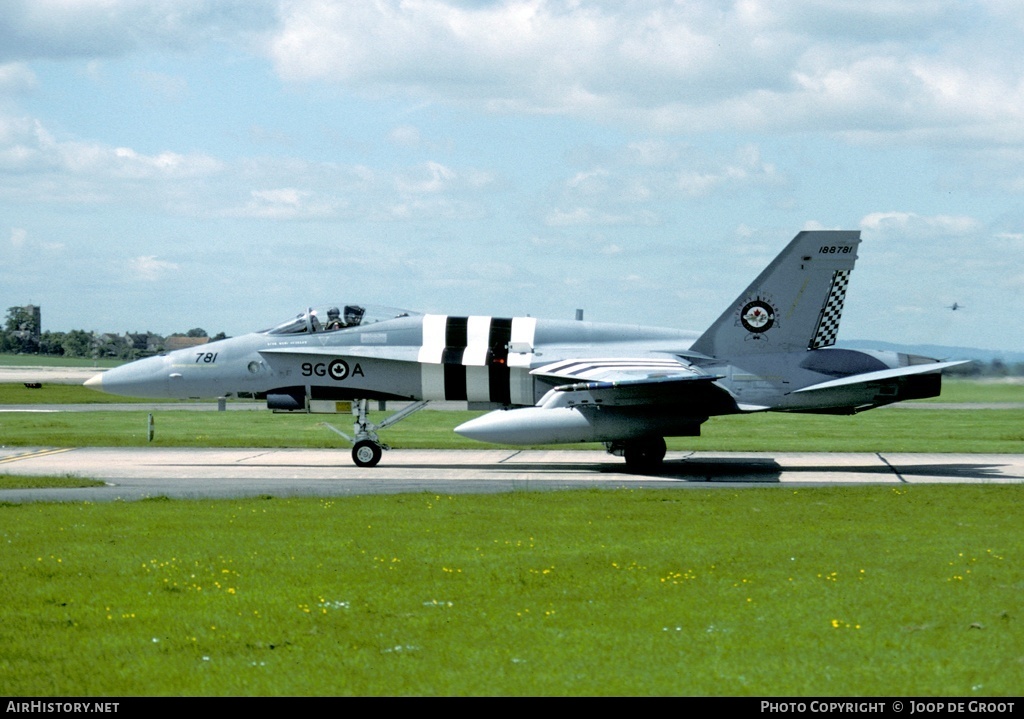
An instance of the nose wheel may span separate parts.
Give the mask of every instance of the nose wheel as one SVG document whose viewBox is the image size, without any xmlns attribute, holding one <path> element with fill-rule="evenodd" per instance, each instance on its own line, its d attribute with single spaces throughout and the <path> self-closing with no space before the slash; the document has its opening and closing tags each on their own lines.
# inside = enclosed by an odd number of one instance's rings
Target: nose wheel
<svg viewBox="0 0 1024 719">
<path fill-rule="evenodd" d="M 427 405 L 428 401 L 424 400 L 411 403 L 403 409 L 376 425 L 368 420 L 368 400 L 356 400 L 353 406 L 353 413 L 355 420 L 353 427 L 354 436 L 350 436 L 328 423 L 322 423 L 326 427 L 353 444 L 351 456 L 355 465 L 359 467 L 374 467 L 379 463 L 382 457 L 383 450 L 390 448 L 380 441 L 376 431 L 394 425 Z"/>
<path fill-rule="evenodd" d="M 383 450 L 381 445 L 374 441 L 370 440 L 359 440 L 354 446 L 352 450 L 352 459 L 356 466 L 363 467 L 372 467 L 377 465 L 381 459 Z"/>
</svg>

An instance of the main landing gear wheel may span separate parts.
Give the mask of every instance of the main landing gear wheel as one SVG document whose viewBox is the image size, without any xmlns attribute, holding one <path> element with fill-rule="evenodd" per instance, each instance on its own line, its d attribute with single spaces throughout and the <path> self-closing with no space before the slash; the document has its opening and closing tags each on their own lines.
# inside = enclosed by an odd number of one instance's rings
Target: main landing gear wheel
<svg viewBox="0 0 1024 719">
<path fill-rule="evenodd" d="M 627 441 L 623 452 L 627 469 L 633 472 L 650 472 L 659 470 L 667 450 L 664 438 L 658 437 Z"/>
<path fill-rule="evenodd" d="M 352 451 L 352 458 L 355 464 L 360 467 L 372 467 L 377 465 L 381 459 L 382 455 L 382 447 L 376 442 L 369 440 L 361 440 L 354 445 Z"/>
</svg>

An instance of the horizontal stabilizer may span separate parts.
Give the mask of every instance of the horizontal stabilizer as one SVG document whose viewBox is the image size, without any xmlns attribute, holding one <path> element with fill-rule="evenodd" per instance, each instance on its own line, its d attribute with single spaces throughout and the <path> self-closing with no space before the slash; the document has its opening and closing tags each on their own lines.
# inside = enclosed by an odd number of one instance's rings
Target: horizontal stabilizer
<svg viewBox="0 0 1024 719">
<path fill-rule="evenodd" d="M 960 361 L 938 362 L 877 371 L 858 374 L 805 387 L 794 391 L 794 393 L 803 393 L 827 390 L 843 387 L 850 387 L 889 380 L 900 377 L 940 372 L 947 368 L 968 363 L 968 360 Z"/>
</svg>

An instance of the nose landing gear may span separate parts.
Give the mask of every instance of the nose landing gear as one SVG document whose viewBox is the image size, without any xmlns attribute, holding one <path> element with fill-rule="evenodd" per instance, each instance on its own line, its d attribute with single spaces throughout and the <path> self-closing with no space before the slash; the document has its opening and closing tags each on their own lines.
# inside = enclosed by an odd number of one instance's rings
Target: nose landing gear
<svg viewBox="0 0 1024 719">
<path fill-rule="evenodd" d="M 355 417 L 352 437 L 331 425 L 324 423 L 326 427 L 342 437 L 353 445 L 352 458 L 355 465 L 361 467 L 374 467 L 381 461 L 383 451 L 391 448 L 379 440 L 377 431 L 396 424 L 429 404 L 427 399 L 414 402 L 377 424 L 370 422 L 367 417 L 368 400 L 354 400 L 352 412 Z"/>
</svg>

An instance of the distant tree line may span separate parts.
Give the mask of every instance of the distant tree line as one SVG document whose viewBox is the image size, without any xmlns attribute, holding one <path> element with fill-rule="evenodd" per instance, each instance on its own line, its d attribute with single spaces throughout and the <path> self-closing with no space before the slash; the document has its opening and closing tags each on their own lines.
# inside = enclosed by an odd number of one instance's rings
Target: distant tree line
<svg viewBox="0 0 1024 719">
<path fill-rule="evenodd" d="M 944 375 L 952 377 L 969 378 L 983 378 L 1016 377 L 1024 376 L 1024 362 L 1006 362 L 998 358 L 987 362 L 976 360 L 969 364 L 957 366 L 943 371 Z"/>
<path fill-rule="evenodd" d="M 7 310 L 3 330 L 0 334 L 0 353 L 75 357 L 80 358 L 112 358 L 128 360 L 159 354 L 175 343 L 174 338 L 207 338 L 211 341 L 227 338 L 223 332 L 211 338 L 203 328 L 194 328 L 182 333 L 175 333 L 166 337 L 148 331 L 127 333 L 122 335 L 74 330 L 67 332 L 41 332 L 38 323 L 38 312 L 33 313 L 29 307 L 12 307 Z"/>
</svg>

